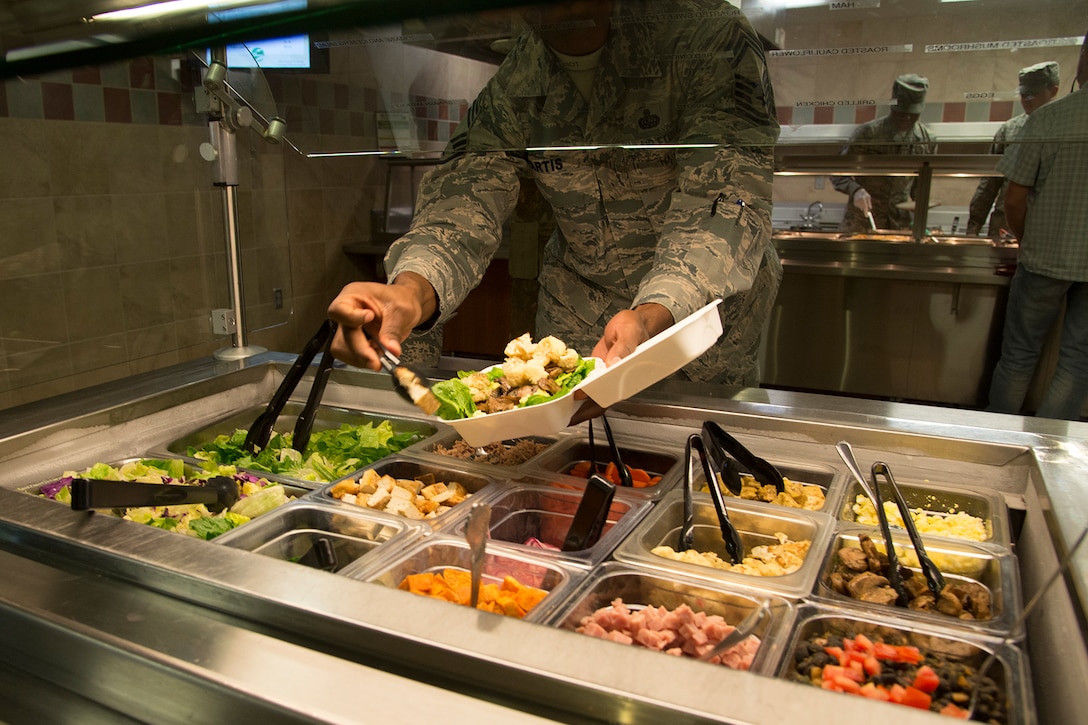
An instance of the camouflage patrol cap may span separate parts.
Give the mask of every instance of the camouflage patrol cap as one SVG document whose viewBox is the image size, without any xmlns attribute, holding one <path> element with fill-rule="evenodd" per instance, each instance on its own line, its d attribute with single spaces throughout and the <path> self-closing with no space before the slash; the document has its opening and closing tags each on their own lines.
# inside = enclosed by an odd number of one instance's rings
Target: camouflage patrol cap
<svg viewBox="0 0 1088 725">
<path fill-rule="evenodd" d="M 1019 72 L 1019 93 L 1021 97 L 1028 98 L 1051 87 L 1059 86 L 1059 63 L 1052 61 L 1047 61 L 1023 68 Z"/>
<path fill-rule="evenodd" d="M 892 108 L 897 111 L 914 114 L 921 113 L 924 108 L 926 95 L 929 83 L 927 78 L 916 74 L 905 74 L 897 77 L 893 85 L 892 97 L 896 102 Z"/>
</svg>

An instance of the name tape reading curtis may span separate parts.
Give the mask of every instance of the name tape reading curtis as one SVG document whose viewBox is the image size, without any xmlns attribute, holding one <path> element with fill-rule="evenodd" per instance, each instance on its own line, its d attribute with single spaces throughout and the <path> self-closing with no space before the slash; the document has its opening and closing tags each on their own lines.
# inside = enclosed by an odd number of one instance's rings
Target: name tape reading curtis
<svg viewBox="0 0 1088 725">
<path fill-rule="evenodd" d="M 879 54 L 908 53 L 913 52 L 913 44 L 898 45 L 862 46 L 838 48 L 801 49 L 781 50 L 771 50 L 766 54 L 770 57 L 788 58 L 803 57 L 815 57 L 826 56 L 830 57 Z"/>
</svg>

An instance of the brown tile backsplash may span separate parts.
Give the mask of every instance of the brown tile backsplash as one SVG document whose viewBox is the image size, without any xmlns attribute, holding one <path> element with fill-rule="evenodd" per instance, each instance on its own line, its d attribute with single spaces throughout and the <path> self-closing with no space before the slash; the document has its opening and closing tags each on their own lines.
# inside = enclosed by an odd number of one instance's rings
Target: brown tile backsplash
<svg viewBox="0 0 1088 725">
<path fill-rule="evenodd" d="M 55 120 L 70 121 L 75 119 L 72 84 L 49 83 L 43 82 L 41 86 L 44 117 L 48 120 Z"/>
</svg>

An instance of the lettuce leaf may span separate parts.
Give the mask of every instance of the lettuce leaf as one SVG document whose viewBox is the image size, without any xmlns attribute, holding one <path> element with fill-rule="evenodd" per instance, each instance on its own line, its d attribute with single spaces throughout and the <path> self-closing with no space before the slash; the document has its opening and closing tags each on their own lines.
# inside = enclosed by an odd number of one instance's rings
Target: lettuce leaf
<svg viewBox="0 0 1088 725">
<path fill-rule="evenodd" d="M 188 522 L 188 528 L 192 532 L 199 538 L 205 540 L 209 540 L 225 533 L 235 527 L 235 523 L 224 517 L 219 517 L 206 517 L 194 519 Z"/>
<path fill-rule="evenodd" d="M 466 384 L 459 379 L 450 379 L 433 384 L 431 390 L 441 404 L 435 414 L 445 420 L 454 420 L 472 417 L 478 411 L 473 401 L 471 391 Z"/>
<path fill-rule="evenodd" d="M 253 455 L 242 448 L 248 431 L 240 428 L 230 435 L 222 434 L 204 445 L 189 447 L 189 454 L 205 460 L 204 468 L 228 465 L 271 473 L 282 474 L 317 482 L 328 482 L 344 476 L 379 459 L 401 450 L 422 437 L 416 432 L 397 433 L 388 420 L 375 425 L 371 423 L 363 425 L 344 424 L 336 429 L 313 431 L 305 456 L 291 447 L 293 433 L 274 434 L 265 448 Z"/>
</svg>

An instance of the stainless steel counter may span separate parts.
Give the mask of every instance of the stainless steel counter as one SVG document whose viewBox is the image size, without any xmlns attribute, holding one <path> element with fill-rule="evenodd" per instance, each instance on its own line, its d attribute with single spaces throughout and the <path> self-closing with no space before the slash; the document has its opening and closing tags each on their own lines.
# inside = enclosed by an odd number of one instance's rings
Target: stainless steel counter
<svg viewBox="0 0 1088 725">
<path fill-rule="evenodd" d="M 614 645 L 531 623 L 487 615 L 116 519 L 68 510 L 14 489 L 44 480 L 63 468 L 137 455 L 193 429 L 197 423 L 269 400 L 291 357 L 272 353 L 237 363 L 203 361 L 0 414 L 0 566 L 0 665 L 26 679 L 45 678 L 67 693 L 68 707 L 153 722 L 220 721 L 243 712 L 247 720 L 335 722 L 412 722 L 437 717 L 458 722 L 486 719 L 639 722 L 803 722 L 824 711 L 844 723 L 866 723 L 886 712 L 881 705 L 779 680 Z M 709 417 L 789 458 L 840 467 L 832 445 L 845 437 L 865 459 L 878 455 L 895 468 L 923 477 L 958 478 L 999 492 L 1012 508 L 1024 511 L 1024 526 L 1017 543 L 1025 601 L 1038 588 L 1088 520 L 1082 505 L 1088 426 L 916 406 L 760 390 L 729 390 L 665 383 L 615 408 L 609 417 L 618 434 L 652 435 L 659 445 L 680 445 L 692 427 Z M 1045 609 L 1028 622 L 1039 722 L 1072 722 L 1079 714 L 1080 692 L 1088 670 L 1082 623 L 1088 587 L 1088 553 L 1081 552 L 1071 576 L 1049 592 Z M 417 411 L 390 392 L 385 376 L 337 369 L 326 392 L 325 402 L 412 417 Z M 903 723 L 934 722 L 931 715 L 902 708 L 894 714 Z M 25 706 L 19 692 L 0 690 L 12 706 Z"/>
<path fill-rule="evenodd" d="M 1018 256 L 1016 245 L 995 246 L 990 240 L 947 236 L 929 237 L 927 243 L 858 238 L 813 232 L 777 232 L 774 239 L 785 271 L 763 350 L 762 383 L 778 387 L 980 407 L 985 404 L 990 375 L 998 355 L 1008 284 Z"/>
</svg>

